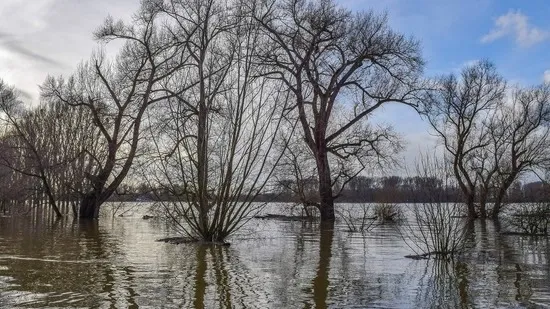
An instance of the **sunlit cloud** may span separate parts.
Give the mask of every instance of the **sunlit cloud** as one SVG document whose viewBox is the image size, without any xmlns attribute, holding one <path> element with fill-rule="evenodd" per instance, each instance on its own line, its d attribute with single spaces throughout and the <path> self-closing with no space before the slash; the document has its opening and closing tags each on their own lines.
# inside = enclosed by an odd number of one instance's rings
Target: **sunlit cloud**
<svg viewBox="0 0 550 309">
<path fill-rule="evenodd" d="M 481 38 L 481 43 L 489 43 L 508 36 L 513 37 L 518 45 L 522 47 L 528 47 L 544 41 L 550 38 L 550 32 L 539 28 L 530 24 L 527 16 L 518 11 L 511 11 L 506 14 L 499 17 L 495 20 L 495 27 L 487 34 Z"/>
</svg>

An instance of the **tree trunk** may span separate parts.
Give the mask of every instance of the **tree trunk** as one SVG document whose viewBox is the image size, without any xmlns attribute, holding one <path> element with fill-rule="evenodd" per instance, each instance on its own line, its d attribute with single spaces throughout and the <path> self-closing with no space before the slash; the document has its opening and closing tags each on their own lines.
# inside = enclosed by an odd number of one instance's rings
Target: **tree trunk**
<svg viewBox="0 0 550 309">
<path fill-rule="evenodd" d="M 330 172 L 330 168 L 328 162 L 327 154 L 321 150 L 318 155 L 317 164 L 319 180 L 319 185 L 320 205 L 319 210 L 320 212 L 321 222 L 333 221 L 335 220 L 334 203 L 334 199 L 332 189 L 331 177 Z"/>
<path fill-rule="evenodd" d="M 505 194 L 501 194 L 500 191 L 495 198 L 492 214 L 492 218 L 495 219 L 497 219 L 499 215 L 502 205 L 503 199 Z"/>
<path fill-rule="evenodd" d="M 480 199 L 480 210 L 479 217 L 484 219 L 488 217 L 487 214 L 487 200 L 488 190 L 489 189 L 485 188 L 481 190 Z"/>
<path fill-rule="evenodd" d="M 42 171 L 42 168 L 40 164 L 41 171 L 40 175 L 40 179 L 44 188 L 44 193 L 47 197 L 50 205 L 54 211 L 57 217 L 59 218 L 63 216 L 57 205 L 56 200 L 53 194 L 53 190 L 46 176 Z"/>
<path fill-rule="evenodd" d="M 475 194 L 468 194 L 466 197 L 466 203 L 468 211 L 468 216 L 470 219 L 474 219 L 478 217 L 475 207 Z"/>
<path fill-rule="evenodd" d="M 461 190 L 467 207 L 468 217 L 469 219 L 473 219 L 477 218 L 477 213 L 475 207 L 475 194 L 476 188 L 464 170 L 465 169 L 461 169 L 460 162 L 461 162 L 460 158 L 455 156 L 453 164 L 453 172 Z"/>
<path fill-rule="evenodd" d="M 513 181 L 516 177 L 515 173 L 513 176 L 509 176 L 500 187 L 495 199 L 492 215 L 493 218 L 498 218 L 500 212 L 502 207 L 502 204 L 506 195 L 508 189 L 513 182 Z"/>
<path fill-rule="evenodd" d="M 208 110 L 203 98 L 199 105 L 197 143 L 197 202 L 199 206 L 199 218 L 201 229 L 203 236 L 210 236 L 208 216 L 209 205 L 207 188 L 208 190 L 208 155 L 207 116 Z M 201 83 L 201 93 L 204 92 L 203 87 L 203 83 Z M 213 239 L 205 239 L 209 241 Z"/>
<path fill-rule="evenodd" d="M 80 203 L 79 216 L 80 219 L 96 219 L 99 215 L 99 211 L 101 203 L 99 201 L 99 195 L 94 191 L 85 194 Z"/>
<path fill-rule="evenodd" d="M 330 221 L 334 221 L 335 219 L 334 204 L 333 198 L 326 198 L 321 197 L 320 217 L 322 222 Z"/>
<path fill-rule="evenodd" d="M 50 205 L 54 211 L 56 215 L 56 217 L 60 218 L 63 217 L 63 216 L 59 208 L 58 207 L 54 198 L 49 192 L 48 195 L 48 200 Z"/>
</svg>

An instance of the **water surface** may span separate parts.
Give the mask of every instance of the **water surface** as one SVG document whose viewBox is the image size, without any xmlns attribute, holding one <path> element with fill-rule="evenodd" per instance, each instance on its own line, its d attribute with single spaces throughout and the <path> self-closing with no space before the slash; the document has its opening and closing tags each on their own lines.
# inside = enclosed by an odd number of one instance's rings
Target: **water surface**
<svg viewBox="0 0 550 309">
<path fill-rule="evenodd" d="M 548 238 L 535 238 L 523 236 L 501 235 L 499 226 L 490 222 L 477 222 L 469 228 L 469 252 L 455 261 L 413 260 L 403 257 L 412 253 L 395 227 L 391 225 L 379 226 L 364 234 L 347 232 L 345 226 L 337 222 L 333 229 L 321 229 L 317 223 L 291 222 L 251 219 L 240 234 L 230 239 L 232 246 L 171 245 L 154 240 L 175 234 L 162 220 L 142 220 L 148 206 L 144 203 L 123 217 L 110 218 L 107 208 L 100 222 L 84 224 L 68 219 L 59 221 L 30 217 L 0 217 L 0 308 L 59 308 L 282 308 L 550 308 L 550 268 L 548 264 L 550 245 Z"/>
</svg>

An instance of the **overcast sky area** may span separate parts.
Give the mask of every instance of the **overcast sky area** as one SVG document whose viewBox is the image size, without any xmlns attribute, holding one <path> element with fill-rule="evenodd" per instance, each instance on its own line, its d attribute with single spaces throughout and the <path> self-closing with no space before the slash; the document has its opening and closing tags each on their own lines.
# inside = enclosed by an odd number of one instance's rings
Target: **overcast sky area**
<svg viewBox="0 0 550 309">
<path fill-rule="evenodd" d="M 550 79 L 550 20 L 547 15 L 550 10 L 550 1 L 542 0 L 516 1 L 511 0 L 339 0 L 342 5 L 352 10 L 373 10 L 388 13 L 390 24 L 394 29 L 415 37 L 422 42 L 424 58 L 427 62 L 426 76 L 435 76 L 459 71 L 463 66 L 480 59 L 488 59 L 495 63 L 498 69 L 510 83 L 524 85 L 533 85 Z M 91 34 L 109 14 L 115 18 L 128 19 L 139 5 L 139 0 L 0 0 L 0 78 L 21 90 L 28 105 L 39 101 L 39 86 L 48 75 L 71 74 L 80 61 L 87 59 L 98 46 Z M 410 165 L 418 152 L 433 151 L 436 145 L 433 137 L 429 136 L 429 129 L 412 108 L 390 104 L 377 113 L 375 120 L 391 124 L 400 132 L 407 143 L 406 150 L 402 155 Z"/>
</svg>

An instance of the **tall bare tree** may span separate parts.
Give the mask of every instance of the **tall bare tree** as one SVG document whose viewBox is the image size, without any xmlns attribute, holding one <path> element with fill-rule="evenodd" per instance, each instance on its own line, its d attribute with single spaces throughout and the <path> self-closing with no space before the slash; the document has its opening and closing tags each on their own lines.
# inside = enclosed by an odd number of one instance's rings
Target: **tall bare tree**
<svg viewBox="0 0 550 309">
<path fill-rule="evenodd" d="M 158 9 L 154 1 L 144 1 L 140 10 L 135 14 L 132 23 L 116 22 L 111 18 L 107 18 L 104 24 L 94 34 L 101 43 L 119 39 L 124 43 L 115 61 L 109 62 L 102 53 L 95 54 L 90 61 L 83 63 L 74 75 L 67 80 L 48 78 L 42 88 L 43 96 L 47 98 L 53 98 L 75 108 L 83 108 L 89 110 L 94 124 L 100 131 L 105 144 L 105 158 L 97 158 L 95 172 L 87 176 L 93 187 L 83 195 L 80 205 L 79 214 L 80 218 L 98 218 L 100 207 L 115 191 L 127 175 L 138 152 L 145 112 L 150 105 L 181 93 L 186 84 L 173 89 L 174 93 L 166 93 L 162 84 L 169 83 L 174 73 L 181 69 L 186 63 L 183 50 L 157 19 Z"/>
<path fill-rule="evenodd" d="M 173 76 L 177 84 L 188 83 L 194 85 L 181 94 L 168 99 L 166 103 L 151 111 L 160 123 L 152 133 L 159 155 L 150 178 L 156 169 L 157 182 L 164 186 L 177 199 L 172 203 L 165 203 L 167 214 L 181 229 L 188 236 L 205 241 L 222 242 L 249 219 L 251 212 L 257 209 L 252 203 L 267 183 L 280 156 L 273 153 L 278 129 L 283 120 L 282 114 L 286 104 L 287 92 L 281 90 L 278 82 L 259 76 L 260 65 L 255 61 L 255 51 L 262 43 L 258 28 L 251 18 L 242 14 L 242 3 L 213 0 L 204 1 L 186 0 L 167 0 L 159 6 L 170 24 L 174 39 L 182 44 L 189 55 L 188 69 Z M 169 93 L 172 85 L 166 85 Z"/>
<path fill-rule="evenodd" d="M 485 219 L 488 215 L 488 204 L 495 188 L 495 183 L 500 166 L 505 158 L 506 152 L 506 137 L 503 131 L 504 126 L 498 121 L 500 120 L 498 116 L 500 107 L 496 106 L 488 110 L 484 119 L 478 119 L 476 128 L 482 132 L 486 132 L 486 139 L 479 143 L 484 143 L 481 147 L 477 148 L 468 155 L 469 160 L 468 167 L 476 181 L 477 185 L 476 190 L 476 197 L 479 203 L 479 216 Z M 474 132 L 474 135 L 478 132 Z"/>
<path fill-rule="evenodd" d="M 0 150 L 0 164 L 2 171 L 2 176 L 3 184 L 1 187 L 1 195 L 3 212 L 7 212 L 11 210 L 9 206 L 14 203 L 24 201 L 35 188 L 34 177 L 18 172 L 18 170 L 25 170 L 28 164 L 27 156 L 22 154 L 27 148 L 20 137 L 13 125 L 19 125 L 19 115 L 23 114 L 22 105 L 16 89 L 0 80 L 0 125 L 2 129 L 1 133 Z"/>
<path fill-rule="evenodd" d="M 491 131 L 484 121 L 486 118 L 490 117 L 496 107 L 503 104 L 506 88 L 506 84 L 502 77 L 497 73 L 494 65 L 485 60 L 462 69 L 460 78 L 453 74 L 439 79 L 438 84 L 438 89 L 430 94 L 424 102 L 424 110 L 426 117 L 435 133 L 439 138 L 445 149 L 446 156 L 451 162 L 453 173 L 463 194 L 467 208 L 469 217 L 474 218 L 478 216 L 475 205 L 476 194 L 480 173 L 485 173 L 487 161 L 489 154 L 485 151 L 492 141 Z M 481 152 L 482 163 L 473 161 L 480 158 Z"/>
<path fill-rule="evenodd" d="M 382 132 L 364 135 L 361 129 L 363 122 L 379 108 L 388 102 L 398 102 L 406 104 L 415 104 L 419 79 L 423 65 L 418 42 L 394 31 L 389 28 L 386 15 L 380 15 L 373 12 L 354 13 L 339 7 L 331 0 L 316 1 L 300 0 L 271 0 L 251 2 L 250 10 L 270 41 L 259 49 L 260 60 L 272 68 L 264 73 L 283 82 L 292 95 L 293 109 L 297 114 L 301 125 L 303 137 L 315 160 L 319 183 L 321 221 L 334 221 L 334 201 L 337 195 L 333 191 L 334 180 L 331 173 L 331 157 L 346 157 L 363 148 L 370 149 L 375 156 L 386 151 L 378 142 L 390 138 Z M 334 122 L 334 110 L 339 106 L 348 112 L 348 118 L 343 122 Z"/>
<path fill-rule="evenodd" d="M 550 162 L 550 85 L 546 84 L 541 86 L 515 90 L 512 95 L 512 101 L 510 105 L 504 106 L 499 113 L 498 122 L 499 130 L 493 135 L 504 140 L 501 158 L 496 172 L 494 202 L 492 217 L 498 217 L 509 188 L 521 176 L 528 172 L 533 172 L 539 169 L 548 169 Z"/>
<path fill-rule="evenodd" d="M 338 137 L 331 145 L 346 145 L 345 148 L 338 149 L 330 148 L 334 151 L 329 158 L 331 186 L 334 199 L 344 195 L 346 186 L 350 183 L 364 170 L 370 167 L 379 167 L 393 161 L 394 155 L 401 150 L 401 138 L 395 134 L 390 126 L 379 125 L 373 128 L 368 122 L 362 121 Z M 319 181 L 316 160 L 307 144 L 303 142 L 303 136 L 299 134 L 294 134 L 294 127 L 287 129 L 294 135 L 283 139 L 286 150 L 277 170 L 276 176 L 279 181 L 279 185 L 292 192 L 296 201 L 304 206 L 307 214 L 310 214 L 308 207 L 314 207 L 320 210 L 320 197 L 318 193 Z M 327 129 L 329 133 L 339 128 L 349 120 L 351 115 L 338 107 L 333 112 L 332 120 Z M 352 146 L 347 144 L 357 140 L 357 136 L 361 136 L 364 140 L 368 140 L 372 143 L 365 147 L 358 143 Z M 292 125 L 300 122 L 287 114 L 286 118 Z"/>
<path fill-rule="evenodd" d="M 23 102 L 16 100 L 8 101 L 4 95 L 0 106 L 6 130 L 3 134 L 3 145 L 9 149 L 0 155 L 0 163 L 16 172 L 39 181 L 37 185 L 28 184 L 32 189 L 39 200 L 44 196 L 58 217 L 62 215 L 61 207 L 66 206 L 73 200 L 79 189 L 88 186 L 83 174 L 94 166 L 90 163 L 93 157 L 101 156 L 96 150 L 99 141 L 95 140 L 97 132 L 93 127 L 88 115 L 80 110 L 73 109 L 59 102 L 42 102 L 36 107 L 24 107 Z"/>
<path fill-rule="evenodd" d="M 39 117 L 38 113 L 29 112 L 23 108 L 23 104 L 18 98 L 16 90 L 11 87 L 8 87 L 0 80 L 0 111 L 2 112 L 4 120 L 9 126 L 8 136 L 10 136 L 12 149 L 7 156 L 4 152 L 1 157 L 2 164 L 19 173 L 32 178 L 38 179 L 48 200 L 49 204 L 57 216 L 61 218 L 62 214 L 57 204 L 48 174 L 53 167 L 47 154 L 42 153 L 53 148 L 42 143 L 44 135 L 37 133 L 43 124 L 36 121 Z"/>
<path fill-rule="evenodd" d="M 463 70 L 460 80 L 453 75 L 439 79 L 440 87 L 425 102 L 427 118 L 444 146 L 447 154 L 452 163 L 454 174 L 465 198 L 469 217 L 498 217 L 509 188 L 517 180 L 527 172 L 546 168 L 550 162 L 548 121 L 550 114 L 549 104 L 550 92 L 548 85 L 526 88 L 510 89 L 489 61 L 482 61 Z M 494 201 L 492 209 L 487 206 Z"/>
</svg>

